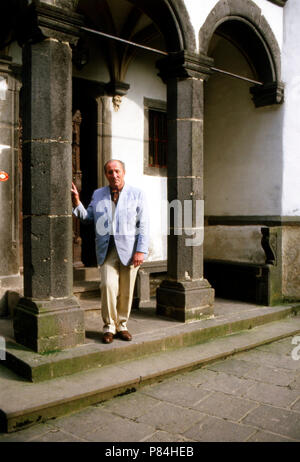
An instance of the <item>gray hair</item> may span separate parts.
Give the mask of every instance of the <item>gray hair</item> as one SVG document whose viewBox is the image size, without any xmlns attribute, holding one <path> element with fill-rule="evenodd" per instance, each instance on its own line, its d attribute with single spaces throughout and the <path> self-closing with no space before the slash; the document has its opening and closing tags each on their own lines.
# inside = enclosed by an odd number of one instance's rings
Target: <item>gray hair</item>
<svg viewBox="0 0 300 462">
<path fill-rule="evenodd" d="M 122 161 L 118 159 L 111 159 L 107 161 L 104 165 L 104 171 L 106 174 L 106 169 L 107 165 L 111 162 L 117 162 L 121 164 L 119 165 L 121 165 L 124 172 L 125 172 L 125 163 Z"/>
</svg>

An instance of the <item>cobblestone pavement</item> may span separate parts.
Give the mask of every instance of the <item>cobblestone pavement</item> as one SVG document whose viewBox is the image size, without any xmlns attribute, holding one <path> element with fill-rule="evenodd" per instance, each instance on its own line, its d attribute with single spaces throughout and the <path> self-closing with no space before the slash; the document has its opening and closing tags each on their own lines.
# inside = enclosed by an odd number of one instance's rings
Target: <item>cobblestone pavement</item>
<svg viewBox="0 0 300 462">
<path fill-rule="evenodd" d="M 12 434 L 0 434 L 0 442 L 167 442 L 300 442 L 300 335 L 254 349 L 214 363 L 194 371 L 178 375 L 155 384 L 144 387 L 135 392 L 115 398 L 109 401 L 91 406 L 84 410 L 71 415 L 46 422 Z"/>
</svg>

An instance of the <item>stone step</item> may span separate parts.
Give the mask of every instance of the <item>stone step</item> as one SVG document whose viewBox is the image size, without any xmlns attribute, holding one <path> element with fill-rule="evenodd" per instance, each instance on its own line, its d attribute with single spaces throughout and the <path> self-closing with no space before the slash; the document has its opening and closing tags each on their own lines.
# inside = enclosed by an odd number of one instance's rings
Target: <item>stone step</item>
<svg viewBox="0 0 300 462">
<path fill-rule="evenodd" d="M 100 271 L 98 267 L 74 267 L 73 270 L 73 275 L 74 283 L 78 281 L 88 281 L 99 280 L 100 282 Z"/>
<path fill-rule="evenodd" d="M 300 332 L 300 315 L 250 328 L 244 326 L 245 330 L 233 333 L 212 339 L 207 338 L 205 342 L 186 346 L 183 333 L 181 348 L 173 349 L 166 351 L 160 350 L 141 358 L 136 358 L 136 350 L 124 360 L 124 349 L 120 348 L 118 362 L 111 364 L 104 361 L 103 364 L 94 365 L 93 369 L 79 372 L 75 374 L 38 383 L 27 383 L 23 381 L 12 372 L 0 364 L 0 431 L 13 432 L 24 428 L 36 423 L 40 423 L 84 408 L 92 404 L 101 402 L 122 394 L 135 391 L 142 386 L 184 371 L 189 371 L 209 363 L 267 343 L 295 335 Z M 114 349 L 113 344 L 106 346 L 111 353 Z M 293 347 L 291 343 L 291 352 Z"/>
<path fill-rule="evenodd" d="M 73 288 L 73 293 L 77 298 L 81 300 L 84 299 L 99 298 L 100 301 L 100 280 L 81 280 L 79 281 L 74 281 Z"/>
<path fill-rule="evenodd" d="M 133 312 L 130 318 L 129 328 L 133 335 L 133 342 L 124 342 L 116 339 L 111 345 L 102 344 L 102 329 L 100 325 L 100 315 L 92 320 L 90 324 L 86 324 L 86 343 L 73 348 L 49 354 L 38 354 L 29 349 L 19 345 L 14 341 L 12 332 L 6 343 L 6 358 L 5 365 L 29 381 L 38 382 L 98 367 L 115 364 L 124 359 L 136 359 L 147 355 L 198 344 L 220 337 L 282 319 L 300 312 L 300 305 L 265 307 L 246 305 L 235 305 L 239 307 L 247 307 L 245 311 L 233 310 L 230 314 L 226 305 L 218 312 L 217 308 L 216 315 L 208 319 L 186 324 L 164 318 L 158 318 L 155 313 L 155 308 L 147 308 Z"/>
</svg>

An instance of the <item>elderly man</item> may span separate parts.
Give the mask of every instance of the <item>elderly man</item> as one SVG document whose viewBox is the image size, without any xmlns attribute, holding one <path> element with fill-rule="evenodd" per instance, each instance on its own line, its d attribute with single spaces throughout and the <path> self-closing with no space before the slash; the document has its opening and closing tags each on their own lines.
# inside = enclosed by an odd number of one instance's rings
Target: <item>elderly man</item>
<svg viewBox="0 0 300 462">
<path fill-rule="evenodd" d="M 105 175 L 110 185 L 94 191 L 91 201 L 87 209 L 81 204 L 77 187 L 72 183 L 73 214 L 84 223 L 93 222 L 95 227 L 97 261 L 100 266 L 101 278 L 101 307 L 103 323 L 103 343 L 112 343 L 115 336 L 128 342 L 133 338 L 128 331 L 127 324 L 130 313 L 135 282 L 138 269 L 148 252 L 148 215 L 145 197 L 142 191 L 125 183 L 125 165 L 121 160 L 108 160 L 104 167 Z"/>
</svg>

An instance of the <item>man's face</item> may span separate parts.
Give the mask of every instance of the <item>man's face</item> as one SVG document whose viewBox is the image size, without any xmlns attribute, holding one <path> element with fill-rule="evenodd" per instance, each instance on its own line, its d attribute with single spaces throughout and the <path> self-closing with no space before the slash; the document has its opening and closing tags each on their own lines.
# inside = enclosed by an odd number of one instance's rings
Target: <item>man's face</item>
<svg viewBox="0 0 300 462">
<path fill-rule="evenodd" d="M 107 163 L 105 174 L 111 188 L 121 189 L 124 185 L 124 181 L 125 171 L 124 171 L 122 166 L 119 162 L 115 161 L 114 161 Z"/>
</svg>

